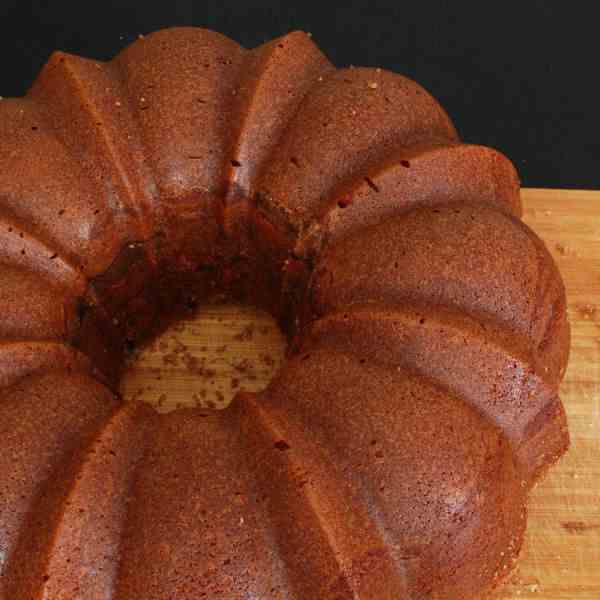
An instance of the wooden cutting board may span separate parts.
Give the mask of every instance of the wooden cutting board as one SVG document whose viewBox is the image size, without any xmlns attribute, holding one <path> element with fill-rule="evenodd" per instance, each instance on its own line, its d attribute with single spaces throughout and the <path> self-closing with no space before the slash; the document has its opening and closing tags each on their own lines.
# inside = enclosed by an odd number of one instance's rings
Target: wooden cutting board
<svg viewBox="0 0 600 600">
<path fill-rule="evenodd" d="M 499 596 L 503 600 L 600 600 L 600 192 L 523 189 L 526 222 L 546 241 L 566 281 L 572 330 L 571 358 L 561 391 L 568 415 L 572 441 L 570 452 L 534 490 L 530 499 L 528 533 L 519 566 Z M 226 405 L 239 389 L 259 390 L 265 387 L 283 358 L 284 341 L 270 317 L 248 308 L 233 306 L 206 306 L 195 318 L 179 323 L 135 356 L 123 382 L 122 391 L 126 398 L 136 397 L 155 404 L 160 410 L 200 404 L 219 407 Z"/>
</svg>

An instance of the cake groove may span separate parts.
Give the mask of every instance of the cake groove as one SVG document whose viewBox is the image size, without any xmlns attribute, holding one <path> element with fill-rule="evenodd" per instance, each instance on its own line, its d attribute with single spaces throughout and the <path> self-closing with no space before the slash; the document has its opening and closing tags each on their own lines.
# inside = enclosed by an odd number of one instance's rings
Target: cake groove
<svg viewBox="0 0 600 600">
<path fill-rule="evenodd" d="M 270 489 L 267 499 L 267 514 L 279 540 L 279 549 L 289 569 L 290 585 L 298 597 L 320 597 L 334 593 L 342 597 L 371 599 L 397 598 L 408 592 L 403 562 L 389 550 L 390 544 L 382 533 L 382 526 L 358 502 L 350 509 L 343 479 L 333 469 L 330 477 L 319 473 L 320 465 L 329 458 L 308 442 L 308 435 L 277 421 L 253 394 L 245 394 L 237 399 L 233 410 L 241 415 L 242 430 L 252 449 L 249 461 L 251 471 L 256 474 L 258 489 Z M 361 572 L 360 565 L 372 554 L 377 554 L 377 561 L 365 572 Z M 303 525 L 301 533 L 295 530 L 294 519 L 295 515 L 302 515 Z M 362 540 L 360 545 L 355 543 L 356 538 Z"/>
<path fill-rule="evenodd" d="M 321 78 L 334 71 L 333 66 L 305 33 L 297 31 L 271 41 L 250 51 L 247 56 L 238 94 L 238 103 L 234 112 L 239 115 L 239 127 L 236 133 L 231 160 L 238 164 L 228 169 L 230 185 L 227 196 L 233 201 L 236 197 L 251 199 L 262 171 L 277 150 L 283 134 L 304 100 Z"/>
<path fill-rule="evenodd" d="M 147 238 L 152 234 L 155 206 L 157 202 L 155 184 L 143 160 L 144 155 L 131 112 L 124 98 L 117 72 L 112 64 L 84 59 L 57 51 L 50 59 L 28 95 L 43 105 L 47 111 L 48 120 L 71 152 L 83 163 L 102 199 L 97 206 L 104 211 L 108 207 L 124 244 L 128 237 Z M 81 155 L 82 146 L 86 152 Z"/>
<path fill-rule="evenodd" d="M 183 410 L 158 417 L 152 442 L 136 475 L 122 543 L 122 556 L 114 594 L 117 600 L 142 597 L 148 600 L 158 600 L 173 595 L 186 598 L 211 597 L 284 597 L 289 594 L 284 564 L 273 543 L 260 496 L 254 492 L 253 476 L 247 467 L 247 454 L 251 449 L 242 436 L 235 416 L 197 410 Z M 152 528 L 144 525 L 152 521 Z"/>
<path fill-rule="evenodd" d="M 208 30 L 192 28 L 177 28 L 177 44 L 171 44 L 171 29 L 157 32 L 136 41 L 112 60 L 114 65 L 120 70 L 131 106 L 135 107 L 146 151 L 146 158 L 154 172 L 163 206 L 187 197 L 192 193 L 224 195 L 226 166 L 231 158 L 231 131 L 229 119 L 232 113 L 242 62 L 247 53 L 241 46 L 224 36 Z M 202 159 L 202 168 L 198 168 L 198 159 Z"/>
<path fill-rule="evenodd" d="M 3 475 L 0 481 L 0 554 L 0 597 L 15 600 L 24 600 L 35 596 L 40 584 L 48 574 L 44 570 L 44 549 L 52 534 L 52 523 L 58 518 L 61 505 L 73 480 L 79 451 L 83 450 L 110 416 L 116 404 L 111 394 L 102 386 L 84 374 L 53 372 L 30 377 L 9 388 L 0 391 L 0 432 L 3 443 L 3 451 L 0 455 L 0 469 Z"/>
<path fill-rule="evenodd" d="M 450 551 L 455 537 L 466 536 L 478 547 L 470 547 L 466 555 L 451 557 L 453 573 L 439 589 L 451 597 L 444 586 L 451 586 L 450 580 L 461 581 L 465 571 L 471 570 L 468 554 L 481 555 L 496 552 L 489 544 L 499 544 L 509 561 L 508 539 L 490 541 L 479 537 L 474 531 L 494 528 L 496 519 L 516 518 L 521 510 L 522 489 L 510 446 L 502 431 L 453 394 L 435 386 L 424 377 L 362 361 L 340 348 L 309 349 L 309 355 L 290 359 L 261 400 L 261 406 L 293 431 L 305 431 L 305 444 L 323 449 L 331 464 L 326 471 L 316 470 L 315 477 L 318 482 L 334 473 L 344 474 L 340 479 L 341 493 L 348 498 L 348 506 L 353 512 L 363 506 L 384 525 L 389 547 L 400 558 L 409 556 L 412 560 L 400 562 L 405 566 L 409 593 L 414 594 L 432 584 L 428 574 L 435 557 Z M 502 515 L 483 515 L 477 525 L 467 516 L 474 511 L 479 515 L 480 504 L 500 502 L 505 507 Z M 438 469 L 444 472 L 444 491 L 438 488 L 434 499 L 429 483 Z M 325 372 L 329 380 L 328 391 L 322 394 L 319 383 Z M 425 416 L 431 412 L 444 413 L 444 420 L 433 422 Z M 400 467 L 406 478 L 399 482 L 390 474 Z M 511 481 L 520 483 L 516 498 L 507 491 L 513 487 Z M 462 435 L 460 445 L 454 448 L 451 441 L 455 435 Z M 351 516 L 339 510 L 343 523 L 352 522 Z M 427 452 L 418 459 L 412 454 L 427 446 Z M 286 441 L 294 448 L 294 440 L 287 433 Z M 340 418 L 345 424 L 344 429 L 337 426 Z M 359 534 L 348 539 L 361 539 Z M 443 530 L 436 529 L 443 523 Z"/>
<path fill-rule="evenodd" d="M 355 173 L 379 162 L 391 152 L 408 145 L 433 140 L 457 141 L 458 137 L 453 126 L 441 107 L 419 86 L 401 76 L 383 70 L 356 68 L 338 70 L 329 76 L 306 97 L 289 128 L 283 144 L 262 178 L 257 190 L 269 207 L 276 205 L 287 212 L 289 221 L 298 231 L 302 231 L 314 214 L 320 200 L 330 195 L 333 189 Z M 302 169 L 292 169 L 288 166 L 293 159 L 302 161 Z M 413 110 L 418 103 L 419 109 Z"/>
<path fill-rule="evenodd" d="M 436 306 L 368 305 L 347 307 L 343 312 L 331 313 L 307 327 L 302 340 L 298 341 L 294 353 L 305 353 L 314 349 L 327 349 L 344 348 L 358 357 L 394 368 L 409 368 L 411 372 L 427 376 L 461 398 L 502 429 L 513 446 L 519 467 L 529 478 L 534 471 L 532 466 L 547 449 L 540 449 L 532 459 L 531 450 L 522 456 L 519 448 L 528 442 L 531 424 L 547 411 L 548 407 L 556 402 L 558 391 L 558 382 L 548 374 L 538 357 L 535 347 L 505 328 L 487 324 L 485 330 L 475 318 Z M 558 443 L 563 447 L 567 440 L 564 421 L 557 424 L 548 422 L 546 431 L 548 435 L 553 427 L 561 439 Z M 428 360 L 434 352 L 436 361 Z"/>
<path fill-rule="evenodd" d="M 362 238 L 368 248 L 367 253 L 358 248 L 348 239 L 326 249 L 317 263 L 311 284 L 311 305 L 314 316 L 321 316 L 333 309 L 351 304 L 375 301 L 441 305 L 473 314 L 485 315 L 492 321 L 529 336 L 535 316 L 531 300 L 538 284 L 538 263 L 537 250 L 525 225 L 520 221 L 493 208 L 461 204 L 434 208 L 419 207 L 377 226 L 363 230 Z M 326 267 L 328 263 L 336 263 L 336 274 L 334 280 Z"/>
<path fill-rule="evenodd" d="M 71 293 L 82 293 L 86 286 L 85 278 L 76 264 L 61 254 L 55 247 L 44 241 L 40 235 L 31 235 L 27 230 L 26 224 L 3 214 L 0 218 L 0 262 L 37 272 L 44 277 L 50 277 Z"/>
<path fill-rule="evenodd" d="M 53 370 L 91 372 L 91 366 L 89 358 L 66 343 L 49 340 L 45 341 L 39 340 L 17 340 L 13 339 L 8 341 L 0 340 L 0 388 L 12 387 L 22 379 L 30 376 Z"/>
<path fill-rule="evenodd" d="M 73 485 L 70 489 L 48 548 L 45 571 L 52 575 L 40 585 L 39 597 L 48 600 L 70 600 L 75 597 L 86 596 L 97 598 L 107 598 L 112 597 L 118 573 L 121 537 L 127 515 L 129 496 L 135 471 L 140 465 L 149 441 L 150 426 L 157 417 L 149 406 L 137 404 L 119 406 L 83 455 L 82 463 L 78 467 Z M 118 495 L 110 492 L 119 489 Z"/>
<path fill-rule="evenodd" d="M 432 206 L 464 202 L 490 205 L 518 216 L 522 214 L 518 181 L 514 167 L 502 154 L 484 147 L 457 143 L 436 142 L 414 145 L 401 149 L 385 159 L 382 163 L 357 175 L 350 180 L 344 182 L 328 196 L 322 198 L 320 214 L 316 221 L 314 230 L 299 238 L 294 252 L 298 255 L 318 255 L 325 245 L 349 236 L 360 228 L 380 223 L 384 220 L 420 206 Z"/>
<path fill-rule="evenodd" d="M 0 135 L 3 139 L 0 154 L 0 197 L 3 214 L 10 214 L 14 219 L 27 224 L 28 233 L 49 243 L 63 259 L 74 265 L 88 277 L 102 271 L 110 262 L 122 243 L 118 236 L 109 235 L 110 226 L 114 224 L 113 214 L 98 200 L 95 187 L 82 166 L 58 137 L 48 122 L 44 106 L 30 98 L 18 100 L 3 100 L 0 104 Z"/>
</svg>

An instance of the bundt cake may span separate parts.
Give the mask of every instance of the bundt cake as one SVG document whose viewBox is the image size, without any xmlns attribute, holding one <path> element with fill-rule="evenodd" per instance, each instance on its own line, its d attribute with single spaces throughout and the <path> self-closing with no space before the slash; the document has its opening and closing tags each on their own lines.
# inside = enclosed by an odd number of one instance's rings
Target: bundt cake
<svg viewBox="0 0 600 600">
<path fill-rule="evenodd" d="M 568 359 L 569 335 L 563 282 L 544 244 L 520 220 L 519 180 L 511 163 L 498 151 L 462 143 L 444 110 L 426 91 L 405 77 L 375 68 L 335 69 L 305 33 L 293 33 L 249 51 L 220 34 L 197 28 L 176 28 L 141 37 L 108 63 L 55 52 L 25 98 L 0 101 L 0 600 L 220 598 L 269 599 L 474 599 L 488 594 L 511 569 L 524 538 L 527 490 L 568 447 L 568 430 L 558 390 Z M 124 348 L 145 338 L 186 303 L 225 297 L 269 309 L 289 337 L 288 360 L 263 394 L 239 394 L 227 411 L 187 409 L 160 416 L 147 405 L 122 402 L 117 391 Z"/>
</svg>

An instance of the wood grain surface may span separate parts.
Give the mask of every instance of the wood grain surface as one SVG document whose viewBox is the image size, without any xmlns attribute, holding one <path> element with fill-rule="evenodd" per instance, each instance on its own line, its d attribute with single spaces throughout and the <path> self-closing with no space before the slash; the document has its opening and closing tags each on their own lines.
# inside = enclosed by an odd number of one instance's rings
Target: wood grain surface
<svg viewBox="0 0 600 600">
<path fill-rule="evenodd" d="M 523 193 L 526 222 L 545 240 L 563 275 L 567 288 L 572 335 L 571 359 L 561 391 L 568 415 L 572 441 L 570 451 L 533 491 L 529 506 L 529 523 L 525 545 L 517 569 L 497 596 L 502 600 L 532 599 L 543 600 L 600 600 L 600 192 L 525 189 Z M 227 305 L 203 307 L 195 318 L 178 323 L 150 345 L 133 356 L 122 384 L 122 394 L 127 398 L 135 397 L 152 403 L 161 411 L 179 406 L 201 405 L 224 407 L 240 389 L 262 390 L 282 362 L 285 342 L 271 318 L 250 308 Z"/>
</svg>

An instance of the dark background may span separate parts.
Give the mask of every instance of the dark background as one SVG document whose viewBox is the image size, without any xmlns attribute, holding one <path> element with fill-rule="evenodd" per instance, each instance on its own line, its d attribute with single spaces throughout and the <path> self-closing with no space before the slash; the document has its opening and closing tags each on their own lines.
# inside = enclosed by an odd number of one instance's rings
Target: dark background
<svg viewBox="0 0 600 600">
<path fill-rule="evenodd" d="M 169 25 L 196 25 L 218 30 L 250 48 L 293 29 L 311 31 L 314 39 L 335 64 L 380 66 L 403 73 L 417 80 L 438 98 L 449 112 L 464 140 L 494 146 L 508 155 L 518 167 L 525 186 L 573 188 L 600 188 L 600 68 L 600 19 L 598 2 L 531 0 L 495 2 L 417 2 L 350 1 L 340 5 L 322 0 L 313 4 L 248 0 L 209 2 L 187 0 L 98 2 L 32 2 L 0 0 L 0 54 L 3 66 L 0 81 L 0 96 L 23 95 L 54 48 L 105 60 L 139 35 Z"/>
</svg>

